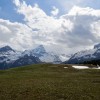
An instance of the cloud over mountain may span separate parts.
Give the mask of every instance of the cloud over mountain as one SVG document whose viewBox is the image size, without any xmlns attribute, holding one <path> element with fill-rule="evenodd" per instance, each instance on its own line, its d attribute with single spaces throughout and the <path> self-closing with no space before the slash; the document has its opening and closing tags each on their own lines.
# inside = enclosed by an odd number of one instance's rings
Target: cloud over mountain
<svg viewBox="0 0 100 100">
<path fill-rule="evenodd" d="M 76 6 L 75 6 L 66 14 L 56 17 L 58 18 L 54 17 L 58 14 L 59 10 L 56 9 L 58 8 L 54 8 L 54 11 L 52 11 L 53 16 L 48 15 L 40 8 L 38 4 L 33 5 L 35 6 L 29 5 L 24 1 L 14 0 L 14 4 L 16 5 L 17 12 L 22 15 L 24 16 L 24 25 L 23 23 L 13 22 L 7 21 L 9 20 L 0 19 L 0 29 L 1 33 L 0 36 L 1 36 L 4 38 L 0 39 L 0 42 L 3 44 L 9 44 L 17 49 L 21 49 L 32 48 L 32 47 L 37 45 L 42 44 L 49 50 L 61 53 L 61 52 L 65 52 L 70 53 L 70 52 L 80 50 L 84 48 L 90 48 L 90 46 L 98 42 L 100 42 L 100 18 L 100 10 L 96 10 L 92 8 L 88 7 L 84 8 Z M 7 37 L 5 36 L 8 35 Z"/>
<path fill-rule="evenodd" d="M 59 13 L 59 9 L 54 6 L 53 7 L 53 11 L 52 9 L 51 13 L 53 16 L 57 16 Z"/>
</svg>

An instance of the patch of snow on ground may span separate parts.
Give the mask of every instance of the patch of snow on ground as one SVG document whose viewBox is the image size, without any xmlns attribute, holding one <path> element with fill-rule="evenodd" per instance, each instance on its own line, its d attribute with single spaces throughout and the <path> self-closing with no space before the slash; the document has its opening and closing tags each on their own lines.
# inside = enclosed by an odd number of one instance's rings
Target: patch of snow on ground
<svg viewBox="0 0 100 100">
<path fill-rule="evenodd" d="M 95 69 L 100 69 L 100 66 L 98 65 L 97 64 L 97 68 L 92 68 Z"/>
<path fill-rule="evenodd" d="M 96 68 L 92 68 L 95 69 L 100 69 L 100 67 Z"/>
<path fill-rule="evenodd" d="M 69 67 L 64 67 L 66 69 Z"/>
<path fill-rule="evenodd" d="M 80 69 L 88 69 L 90 67 L 86 66 L 74 66 L 76 65 L 72 66 L 73 68 Z"/>
</svg>

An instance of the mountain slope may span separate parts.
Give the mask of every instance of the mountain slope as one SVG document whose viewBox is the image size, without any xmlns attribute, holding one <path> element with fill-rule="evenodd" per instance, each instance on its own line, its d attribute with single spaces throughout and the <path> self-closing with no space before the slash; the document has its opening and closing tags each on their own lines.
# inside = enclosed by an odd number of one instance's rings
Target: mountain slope
<svg viewBox="0 0 100 100">
<path fill-rule="evenodd" d="M 72 54 L 67 55 L 65 54 L 60 54 L 59 57 L 61 60 L 63 62 L 70 59 L 72 56 Z"/>
<path fill-rule="evenodd" d="M 32 50 L 25 50 L 27 51 L 23 52 L 23 55 L 27 55 L 25 54 L 38 57 L 42 62 L 51 63 L 61 63 L 61 61 L 58 55 L 57 55 L 52 52 L 47 52 L 44 47 L 43 45 L 39 45 L 38 47 Z"/>
<path fill-rule="evenodd" d="M 99 61 L 100 59 L 100 44 L 96 44 L 98 45 L 95 45 L 93 49 L 84 51 L 81 51 L 75 54 L 67 61 L 64 63 L 74 64 L 75 62 L 75 64 L 87 62 L 92 61 L 94 60 L 97 61 L 95 60 Z M 92 63 L 93 62 L 91 62 L 91 63 Z"/>
<path fill-rule="evenodd" d="M 27 55 L 25 55 L 21 57 L 15 61 L 12 65 L 12 67 L 23 66 L 33 64 L 41 63 L 40 59 L 37 57 L 33 56 L 29 55 L 31 56 Z"/>
<path fill-rule="evenodd" d="M 13 67 L 28 65 L 32 64 L 36 64 L 44 62 L 49 63 L 61 63 L 61 61 L 58 55 L 57 55 L 52 52 L 47 52 L 44 47 L 43 45 L 39 45 L 37 48 L 30 50 L 26 50 L 23 52 L 19 52 L 15 50 L 14 51 L 11 47 L 7 46 L 0 48 L 0 69 L 5 69 Z"/>
<path fill-rule="evenodd" d="M 15 56 L 20 54 L 21 53 L 14 50 L 10 47 L 9 46 L 5 46 L 5 47 L 0 48 L 0 62 L 5 62 L 3 61 L 9 62 L 10 60 L 14 60 L 15 59 L 16 61 L 17 57 L 18 56 Z"/>
<path fill-rule="evenodd" d="M 40 45 L 34 49 L 30 50 L 25 50 L 24 52 L 20 52 L 12 49 L 11 47 L 7 46 L 0 48 L 0 69 L 5 69 L 13 67 L 28 65 L 32 64 L 36 64 L 44 62 L 44 63 L 48 63 L 59 64 L 63 61 L 65 61 L 65 59 L 69 59 L 67 58 L 71 57 L 64 54 L 59 55 L 58 53 L 58 55 L 52 52 L 47 52 L 44 47 L 43 45 Z"/>
<path fill-rule="evenodd" d="M 0 69 L 5 69 L 13 67 L 21 66 L 31 64 L 35 64 L 33 63 L 37 64 L 35 63 L 40 63 L 40 61 L 38 57 L 25 55 L 23 57 L 22 52 L 19 52 L 14 50 L 10 47 L 9 46 L 5 46 L 5 47 L 0 48 Z"/>
</svg>

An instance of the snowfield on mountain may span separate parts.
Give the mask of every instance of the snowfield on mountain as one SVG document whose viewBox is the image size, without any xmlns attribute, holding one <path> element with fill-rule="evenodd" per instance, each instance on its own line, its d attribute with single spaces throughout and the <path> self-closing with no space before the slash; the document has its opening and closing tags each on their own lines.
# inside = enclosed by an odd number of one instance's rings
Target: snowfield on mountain
<svg viewBox="0 0 100 100">
<path fill-rule="evenodd" d="M 81 51 L 76 53 L 67 61 L 64 63 L 75 64 L 86 63 L 88 63 L 86 64 L 91 63 L 95 61 L 95 64 L 97 60 L 97 64 L 100 64 L 100 44 L 98 44 L 93 46 L 95 47 L 93 49 Z M 90 61 L 90 62 L 89 63 L 89 61 Z"/>
<path fill-rule="evenodd" d="M 7 46 L 0 48 L 0 69 L 6 69 L 8 68 L 21 66 L 26 65 L 33 64 L 46 63 L 50 63 L 59 64 L 63 61 L 66 61 L 64 60 L 65 59 L 67 60 L 69 56 L 65 55 L 66 54 L 60 55 L 58 53 L 58 55 L 52 52 L 47 52 L 44 47 L 43 45 L 39 45 L 39 46 L 31 50 L 26 50 L 22 52 L 20 50 L 20 52 L 11 48 L 10 46 Z M 63 60 L 62 58 L 63 58 L 64 58 Z"/>
</svg>

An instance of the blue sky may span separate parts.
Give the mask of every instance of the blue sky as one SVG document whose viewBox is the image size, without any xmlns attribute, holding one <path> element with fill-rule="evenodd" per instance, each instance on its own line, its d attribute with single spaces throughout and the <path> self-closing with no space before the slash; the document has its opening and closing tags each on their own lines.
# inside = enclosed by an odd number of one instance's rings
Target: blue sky
<svg viewBox="0 0 100 100">
<path fill-rule="evenodd" d="M 1 0 L 0 3 L 0 46 L 9 45 L 14 48 L 18 50 L 32 49 L 33 48 L 37 46 L 42 44 L 47 50 L 56 52 L 61 53 L 70 53 L 79 51 L 85 49 L 89 49 L 95 44 L 100 43 L 100 0 Z"/>
<path fill-rule="evenodd" d="M 12 1 L 14 0 L 1 0 L 0 3 L 0 18 L 1 18 L 15 22 L 13 21 L 20 21 L 18 22 L 22 21 L 22 17 L 24 17 L 16 13 L 15 8 L 15 6 L 13 2 Z"/>
<path fill-rule="evenodd" d="M 57 6 L 55 7 L 59 8 L 60 12 L 59 15 L 64 14 L 68 12 L 68 10 L 69 10 L 74 6 L 70 3 L 74 3 L 76 5 L 84 7 L 90 7 L 96 9 L 100 9 L 100 0 L 79 0 L 83 2 L 77 3 L 77 0 L 25 0 L 24 1 L 26 1 L 27 4 L 34 5 L 36 3 L 38 4 L 40 8 L 44 10 L 48 15 L 50 15 L 50 11 L 51 11 L 53 6 Z M 13 2 L 13 0 L 1 0 L 0 3 L 0 18 L 7 19 L 11 20 L 9 21 L 14 21 L 23 22 L 23 16 L 18 14 L 16 11 L 16 8 Z M 21 1 L 22 1 L 22 0 L 19 0 Z"/>
<path fill-rule="evenodd" d="M 9 19 L 11 21 L 19 21 L 19 22 L 23 20 L 23 16 L 18 14 L 16 11 L 16 8 L 13 2 L 13 0 L 1 0 L 0 3 L 0 18 L 7 19 Z M 26 4 L 34 5 L 36 3 L 48 14 L 50 14 L 51 9 L 52 11 L 52 6 L 56 5 L 54 6 L 58 5 L 56 6 L 60 6 L 55 3 L 57 2 L 52 2 L 52 0 L 51 1 L 49 0 L 49 2 L 46 0 L 41 0 L 43 1 L 39 0 L 24 0 L 28 3 Z"/>
</svg>

